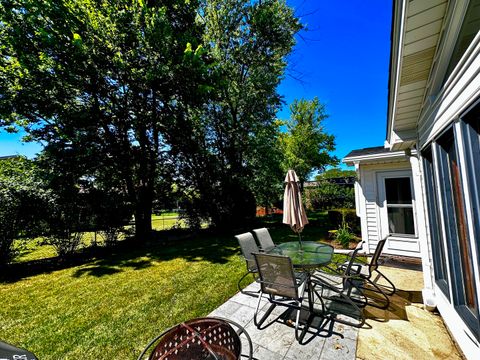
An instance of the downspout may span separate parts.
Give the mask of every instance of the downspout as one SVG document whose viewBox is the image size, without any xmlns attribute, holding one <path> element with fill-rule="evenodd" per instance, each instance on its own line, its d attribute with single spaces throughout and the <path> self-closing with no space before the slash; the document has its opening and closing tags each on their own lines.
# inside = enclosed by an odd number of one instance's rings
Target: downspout
<svg viewBox="0 0 480 360">
<path fill-rule="evenodd" d="M 361 217 L 362 215 L 360 203 L 360 188 L 361 190 L 360 181 L 360 171 L 359 162 L 355 162 L 354 165 L 357 178 L 354 185 L 355 197 L 355 201 L 356 213 L 357 217 Z"/>
<path fill-rule="evenodd" d="M 432 264 L 429 239 L 429 233 L 427 223 L 428 214 L 426 210 L 425 193 L 423 178 L 423 174 L 420 162 L 420 157 L 418 153 L 414 156 L 411 152 L 411 149 L 405 150 L 405 155 L 409 157 L 412 171 L 412 176 L 416 203 L 417 221 L 417 225 L 422 263 L 422 270 L 424 285 L 422 291 L 422 295 L 425 308 L 432 311 L 436 305 L 435 293 L 433 289 L 433 278 Z"/>
</svg>

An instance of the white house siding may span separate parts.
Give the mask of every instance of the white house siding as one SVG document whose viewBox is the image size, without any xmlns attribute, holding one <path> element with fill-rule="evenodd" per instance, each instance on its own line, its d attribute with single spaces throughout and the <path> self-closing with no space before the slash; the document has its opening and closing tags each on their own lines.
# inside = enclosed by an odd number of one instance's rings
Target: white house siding
<svg viewBox="0 0 480 360">
<path fill-rule="evenodd" d="M 360 162 L 359 169 L 359 186 L 356 188 L 362 193 L 356 198 L 362 203 L 357 207 L 360 209 L 362 232 L 362 237 L 366 243 L 366 248 L 369 253 L 373 253 L 375 251 L 378 241 L 387 235 L 388 230 L 385 230 L 385 223 L 382 230 L 382 213 L 383 205 L 380 200 L 379 176 L 411 176 L 411 169 L 409 160 L 406 155 L 402 160 L 393 162 L 381 161 L 364 165 Z M 420 244 L 420 237 L 389 236 L 383 253 L 389 254 L 416 257 L 421 257 Z M 415 194 L 415 185 L 412 180 L 412 193 Z M 414 208 L 414 215 L 418 210 Z M 414 221 L 418 224 L 417 220 Z"/>
<path fill-rule="evenodd" d="M 418 125 L 419 147 L 421 148 L 428 143 L 450 124 L 477 99 L 480 93 L 480 32 L 479 32 L 446 83 L 442 90 L 436 95 L 430 95 L 430 106 L 426 107 L 421 116 Z"/>
<path fill-rule="evenodd" d="M 480 99 L 480 32 L 479 32 L 449 78 L 443 86 L 432 84 L 432 88 L 441 88 L 437 95 L 427 94 L 430 100 L 425 106 L 418 123 L 418 148 L 422 149 L 427 146 L 447 128 L 458 120 L 460 115 Z M 480 346 L 478 341 L 455 310 L 451 299 L 447 298 L 436 284 L 434 278 L 434 271 L 432 267 L 424 265 L 424 270 L 433 288 L 437 305 L 440 312 L 455 339 L 468 359 L 480 359 Z M 428 226 L 427 228 L 428 252 L 425 256 L 424 261 L 431 261 L 432 246 Z M 474 274 L 476 281 L 477 295 L 480 288 L 480 279 L 478 266 L 474 266 Z M 470 197 L 466 194 L 465 202 L 467 210 L 471 208 Z M 472 251 L 473 259 L 478 259 L 478 250 L 474 245 Z M 470 209 L 467 214 L 467 221 L 471 223 L 472 215 Z M 463 158 L 463 148 L 460 143 L 459 150 L 459 157 Z M 470 240 L 474 238 L 475 234 L 469 233 Z M 467 188 L 465 182 L 462 187 Z M 430 205 L 425 203 L 425 208 Z M 428 222 L 428 214 L 425 215 Z M 456 140 L 462 141 L 461 137 Z M 465 171 L 465 165 L 462 170 Z"/>
</svg>

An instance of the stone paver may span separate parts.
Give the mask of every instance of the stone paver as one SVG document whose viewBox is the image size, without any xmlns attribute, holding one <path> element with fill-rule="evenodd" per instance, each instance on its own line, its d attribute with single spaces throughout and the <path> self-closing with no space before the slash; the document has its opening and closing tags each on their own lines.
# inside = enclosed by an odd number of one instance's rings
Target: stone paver
<svg viewBox="0 0 480 360">
<path fill-rule="evenodd" d="M 360 329 L 358 338 L 357 357 L 362 360 L 401 359 L 421 360 L 437 359 L 460 360 L 462 356 L 448 333 L 438 312 L 431 313 L 423 308 L 422 299 L 423 278 L 420 265 L 407 263 L 407 259 L 392 259 L 387 261 L 380 269 L 393 281 L 397 288 L 397 293 L 390 297 L 390 306 L 386 311 L 369 307 L 365 309 L 368 327 Z"/>
<path fill-rule="evenodd" d="M 304 360 L 351 359 L 388 359 L 392 358 L 405 359 L 462 359 L 462 356 L 451 339 L 438 313 L 431 313 L 423 309 L 421 294 L 423 283 L 421 268 L 417 263 L 411 264 L 402 259 L 391 259 L 382 266 L 382 271 L 396 284 L 398 292 L 390 298 L 390 306 L 386 311 L 367 306 L 364 311 L 367 320 L 366 324 L 360 331 L 356 328 L 316 317 L 315 327 L 320 329 L 307 344 L 301 345 L 296 341 L 294 328 L 284 323 L 289 319 L 293 325 L 295 312 L 285 313 L 284 308 L 278 306 L 272 313 L 269 320 L 281 315 L 281 319 L 263 330 L 258 330 L 253 323 L 253 316 L 257 302 L 257 298 L 239 293 L 234 296 L 209 315 L 228 318 L 243 325 L 252 338 L 254 358 L 260 360 Z M 267 310 L 269 303 L 264 298 L 260 305 L 261 313 Z M 254 283 L 245 288 L 250 291 L 258 291 L 258 284 Z M 245 342 L 242 338 L 243 354 L 249 353 Z"/>
<path fill-rule="evenodd" d="M 355 359 L 355 354 L 358 330 L 351 327 L 320 318 L 316 318 L 311 329 L 312 334 L 307 334 L 304 340 L 309 342 L 304 345 L 298 343 L 295 338 L 294 320 L 295 312 L 289 312 L 287 308 L 277 306 L 269 317 L 267 321 L 281 317 L 271 325 L 262 330 L 257 329 L 253 321 L 254 312 L 257 305 L 258 298 L 240 293 L 238 293 L 208 315 L 224 317 L 234 321 L 245 327 L 252 340 L 254 358 L 260 360 L 308 360 L 331 359 Z M 260 318 L 270 305 L 267 299 L 262 299 L 260 306 Z M 258 284 L 254 283 L 247 287 L 245 291 L 258 291 Z M 246 338 L 242 337 L 243 354 L 248 354 Z M 305 317 L 306 313 L 301 312 L 301 318 Z M 284 323 L 288 322 L 291 326 Z"/>
</svg>

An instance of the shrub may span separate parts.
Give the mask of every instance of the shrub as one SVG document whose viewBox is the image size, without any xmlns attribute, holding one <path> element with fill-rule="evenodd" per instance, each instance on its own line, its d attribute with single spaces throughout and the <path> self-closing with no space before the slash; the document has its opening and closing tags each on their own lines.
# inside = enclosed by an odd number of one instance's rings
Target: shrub
<svg viewBox="0 0 480 360">
<path fill-rule="evenodd" d="M 344 221 L 349 227 L 352 232 L 359 235 L 361 232 L 360 218 L 356 214 L 355 209 L 334 209 L 328 211 L 328 216 L 330 228 L 339 228 Z"/>
<path fill-rule="evenodd" d="M 106 246 L 110 246 L 115 244 L 119 238 L 120 233 L 124 232 L 124 227 L 132 217 L 132 208 L 128 202 L 126 196 L 122 193 L 111 190 L 108 191 L 91 188 L 86 195 L 87 211 L 89 215 L 92 228 L 98 230 Z"/>
<path fill-rule="evenodd" d="M 328 215 L 331 227 L 335 227 L 338 229 L 330 231 L 334 235 L 336 240 L 341 243 L 344 248 L 348 248 L 350 241 L 355 240 L 355 232 L 351 228 L 355 226 L 359 232 L 359 220 L 354 209 L 337 209 L 328 211 Z"/>
<path fill-rule="evenodd" d="M 119 238 L 119 235 L 122 233 L 123 227 L 112 227 L 114 226 L 107 228 L 100 231 L 99 232 L 99 233 L 102 238 L 105 245 L 106 246 L 112 246 L 116 243 Z"/>
<path fill-rule="evenodd" d="M 351 231 L 347 223 L 345 221 L 338 229 L 335 234 L 335 237 L 337 241 L 341 243 L 342 247 L 347 248 L 349 248 L 349 245 L 351 241 L 355 238 L 355 236 Z"/>
<path fill-rule="evenodd" d="M 45 189 L 42 182 L 39 178 L 37 169 L 34 162 L 22 157 L 15 157 L 0 161 L 0 266 L 9 262 L 16 256 L 16 251 L 13 246 L 14 239 L 20 237 L 27 238 L 36 236 L 41 230 L 43 226 L 43 219 L 50 195 L 49 191 Z"/>
<path fill-rule="evenodd" d="M 321 180 L 316 188 L 305 188 L 305 194 L 307 207 L 313 210 L 320 210 L 336 208 L 353 208 L 355 205 L 355 196 L 354 189 L 349 187 L 339 185 L 325 180 Z"/>
<path fill-rule="evenodd" d="M 62 231 L 58 231 L 58 228 L 53 235 L 52 233 L 45 241 L 46 244 L 52 245 L 60 258 L 64 258 L 69 255 L 74 254 L 80 246 L 82 242 L 83 236 L 83 232 L 74 232 L 70 229 L 65 229 Z"/>
</svg>

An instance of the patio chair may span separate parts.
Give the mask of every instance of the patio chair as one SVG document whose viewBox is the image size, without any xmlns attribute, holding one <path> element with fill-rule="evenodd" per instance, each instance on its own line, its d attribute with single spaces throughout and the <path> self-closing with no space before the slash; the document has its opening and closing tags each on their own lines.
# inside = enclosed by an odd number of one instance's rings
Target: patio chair
<svg viewBox="0 0 480 360">
<path fill-rule="evenodd" d="M 351 266 L 350 272 L 353 273 L 366 281 L 370 286 L 367 290 L 380 294 L 385 300 L 385 305 L 379 305 L 371 301 L 368 305 L 383 309 L 388 307 L 390 301 L 389 300 L 388 295 L 393 295 L 396 291 L 395 285 L 383 273 L 378 270 L 379 265 L 379 258 L 386 242 L 387 237 L 379 241 L 372 257 L 368 263 L 363 263 L 356 260 Z M 390 286 L 379 284 L 378 281 L 383 278 Z M 347 263 L 345 263 L 340 266 L 345 267 Z"/>
<path fill-rule="evenodd" d="M 244 291 L 241 286 L 241 282 L 250 274 L 251 274 L 255 277 L 258 272 L 256 263 L 254 257 L 252 253 L 258 253 L 259 249 L 252 234 L 249 232 L 246 233 L 240 234 L 235 236 L 239 243 L 241 250 L 243 256 L 246 262 L 247 271 L 240 279 L 237 284 L 237 286 L 240 292 L 247 295 L 254 295 L 250 292 Z"/>
<path fill-rule="evenodd" d="M 275 245 L 273 241 L 267 228 L 260 228 L 258 229 L 254 229 L 253 231 L 260 244 L 261 248 L 264 252 L 268 252 L 275 247 Z"/>
<path fill-rule="evenodd" d="M 295 273 L 290 258 L 286 256 L 261 253 L 254 253 L 254 257 L 256 262 L 260 280 L 261 292 L 259 297 L 254 315 L 254 323 L 258 329 L 262 329 L 262 326 L 277 305 L 286 307 L 296 310 L 295 331 L 295 337 L 297 341 L 301 342 L 310 324 L 306 323 L 302 329 L 299 325 L 300 321 L 300 314 L 308 281 L 308 275 L 305 273 Z M 263 295 L 266 295 L 271 305 L 259 321 L 258 316 Z"/>
<path fill-rule="evenodd" d="M 367 305 L 368 301 L 366 297 L 361 290 L 361 284 L 364 280 L 351 271 L 355 258 L 362 247 L 357 247 L 353 252 L 348 263 L 345 267 L 333 269 L 327 267 L 325 271 L 315 271 L 311 277 L 311 283 L 315 293 L 320 300 L 325 314 L 329 313 L 335 317 L 335 321 L 354 327 L 362 327 L 365 322 L 362 308 Z"/>
</svg>

